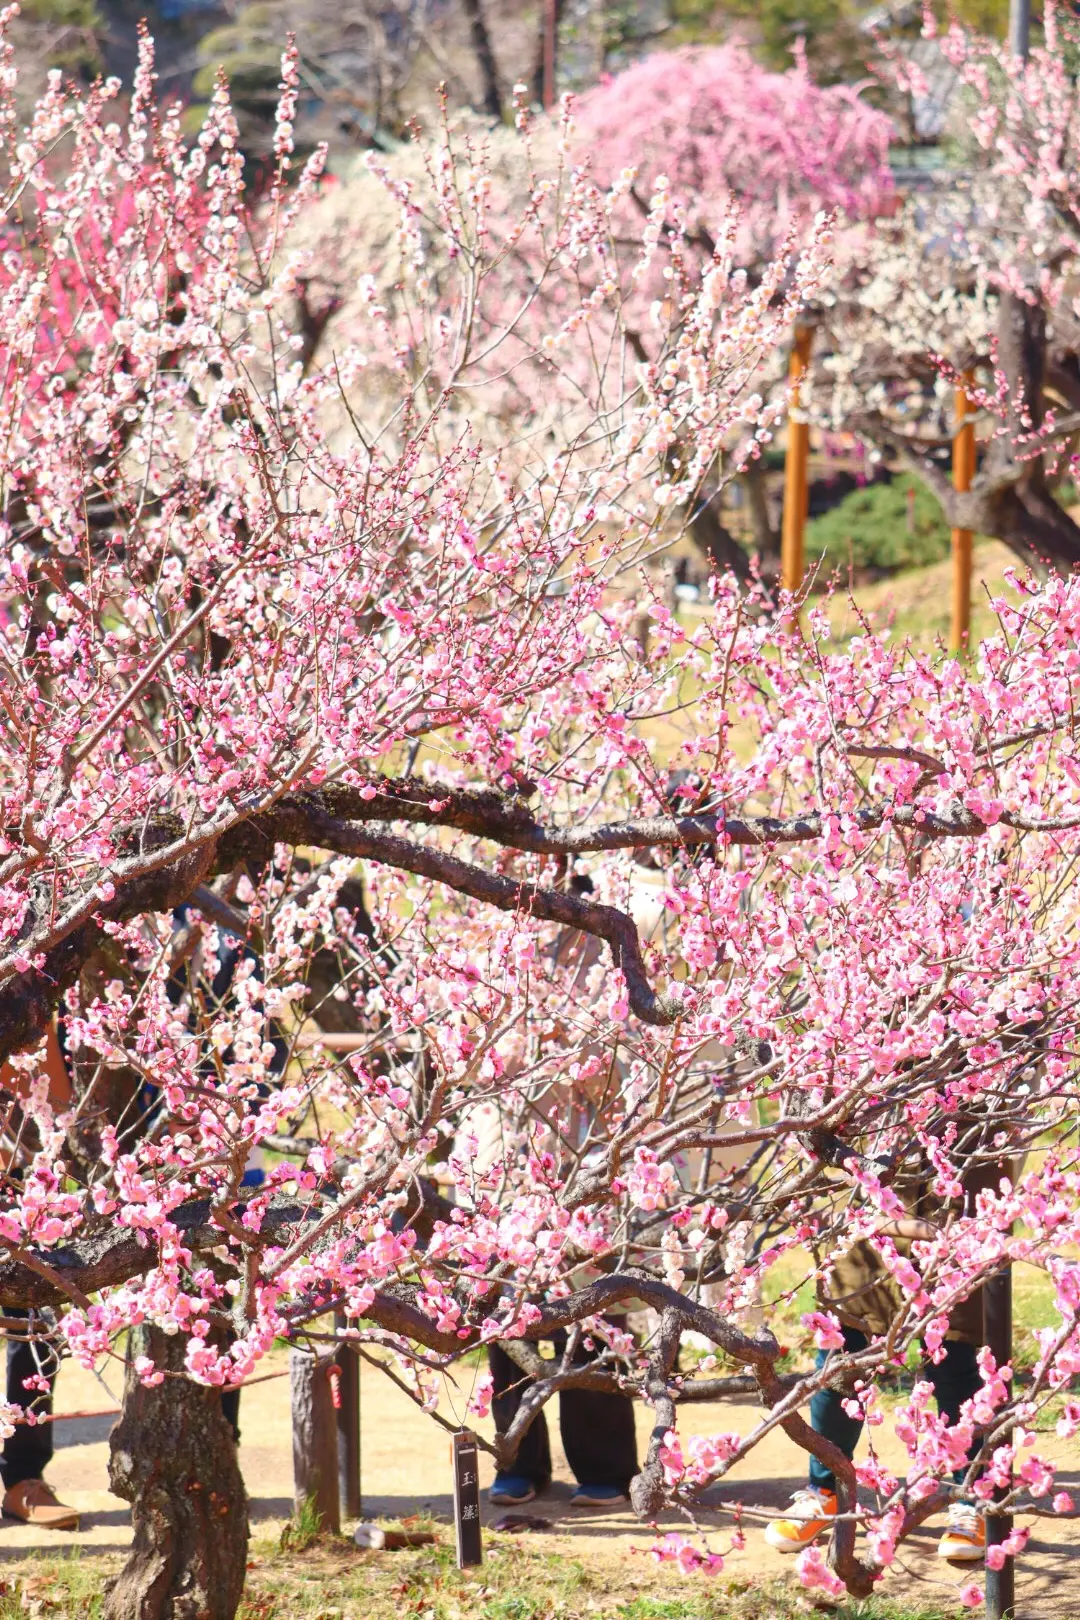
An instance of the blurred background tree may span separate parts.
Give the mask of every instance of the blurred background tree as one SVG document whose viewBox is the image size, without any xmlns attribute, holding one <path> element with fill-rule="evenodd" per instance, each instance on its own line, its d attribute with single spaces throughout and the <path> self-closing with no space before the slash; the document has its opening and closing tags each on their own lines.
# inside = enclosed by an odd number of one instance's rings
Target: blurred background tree
<svg viewBox="0 0 1080 1620">
<path fill-rule="evenodd" d="M 88 84 L 102 72 L 105 62 L 102 46 L 107 29 L 105 18 L 93 0 L 23 0 L 19 14 L 10 31 L 10 36 L 19 52 L 27 82 L 19 85 L 21 102 L 28 105 L 39 95 L 49 69 L 58 68 L 68 77 Z M 31 62 L 37 68 L 35 73 L 28 72 Z"/>
<path fill-rule="evenodd" d="M 223 68 L 230 82 L 234 103 L 244 121 L 246 142 L 260 155 L 271 148 L 283 39 L 290 30 L 297 36 L 302 84 L 297 120 L 301 146 L 309 148 L 321 140 L 336 145 L 375 145 L 402 128 L 406 115 L 402 99 L 422 53 L 432 54 L 432 38 L 441 8 L 437 0 L 399 0 L 389 5 L 382 0 L 256 0 L 237 9 L 234 18 L 205 32 L 198 46 L 199 66 L 192 85 L 197 98 L 207 100 L 212 92 L 217 71 Z M 191 119 L 200 118 L 202 111 L 193 106 Z"/>
<path fill-rule="evenodd" d="M 801 41 L 814 76 L 823 84 L 866 77 L 867 42 L 858 25 L 866 10 L 847 0 L 727 0 L 722 5 L 713 0 L 672 0 L 672 38 L 682 43 L 724 39 L 739 31 L 766 66 L 778 69 L 789 67 L 795 50 Z"/>
<path fill-rule="evenodd" d="M 514 83 L 525 82 L 537 104 L 567 89 L 584 90 L 651 51 L 743 38 L 763 65 L 777 70 L 790 66 L 795 52 L 803 49 L 814 77 L 823 84 L 866 80 L 870 29 L 880 26 L 894 38 L 919 39 L 921 0 L 888 0 L 873 7 L 856 0 L 340 0 L 69 0 L 25 0 L 16 30 L 31 47 L 42 77 L 51 66 L 86 83 L 102 71 L 128 77 L 134 65 L 137 24 L 144 16 L 155 38 L 160 86 L 196 106 L 207 101 L 219 66 L 229 75 L 240 111 L 245 146 L 257 160 L 267 149 L 284 35 L 293 31 L 301 53 L 304 93 L 297 117 L 297 138 L 303 147 L 327 139 L 333 153 L 391 144 L 403 137 L 410 117 L 430 121 L 441 84 L 452 108 L 468 106 L 494 119 L 504 118 Z M 991 34 L 1005 35 L 1008 0 L 955 0 L 960 19 Z"/>
</svg>

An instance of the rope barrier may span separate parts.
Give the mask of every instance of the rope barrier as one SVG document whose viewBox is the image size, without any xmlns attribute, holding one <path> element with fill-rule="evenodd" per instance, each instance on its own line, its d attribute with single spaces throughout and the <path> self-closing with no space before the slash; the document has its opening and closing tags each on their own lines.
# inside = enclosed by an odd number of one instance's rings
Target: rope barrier
<svg viewBox="0 0 1080 1620">
<path fill-rule="evenodd" d="M 84 1420 L 102 1417 L 119 1415 L 123 1409 L 120 1405 L 108 1408 L 74 1412 L 54 1413 L 41 1418 L 39 1423 Z M 290 1370 L 286 1368 L 276 1372 L 268 1373 L 246 1380 L 239 1384 L 229 1386 L 230 1389 L 240 1390 L 288 1376 Z"/>
</svg>

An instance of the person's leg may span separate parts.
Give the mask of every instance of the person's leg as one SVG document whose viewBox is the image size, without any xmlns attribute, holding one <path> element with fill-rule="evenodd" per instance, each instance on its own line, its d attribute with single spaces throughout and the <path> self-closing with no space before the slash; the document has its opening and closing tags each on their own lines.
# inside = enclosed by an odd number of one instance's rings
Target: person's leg
<svg viewBox="0 0 1080 1620">
<path fill-rule="evenodd" d="M 861 1417 L 852 1417 L 844 1410 L 843 1401 L 851 1397 L 841 1391 L 827 1388 L 817 1391 L 811 1399 L 810 1414 L 811 1426 L 815 1432 L 834 1443 L 848 1458 L 852 1457 L 864 1426 Z M 836 1490 L 834 1473 L 816 1457 L 811 1455 L 809 1465 L 809 1480 L 812 1487 L 832 1491 Z M 845 1326 L 842 1330 L 845 1352 L 853 1353 L 866 1348 L 868 1340 L 860 1330 Z M 830 1354 L 823 1350 L 818 1352 L 816 1365 L 819 1369 L 825 1366 Z"/>
<path fill-rule="evenodd" d="M 7 1341 L 7 1378 L 6 1396 L 9 1403 L 32 1409 L 38 1415 L 52 1414 L 52 1387 L 58 1364 L 52 1345 L 33 1345 L 24 1337 L 8 1337 Z M 53 1455 L 52 1423 L 37 1425 L 19 1424 L 4 1443 L 0 1463 L 0 1477 L 6 1491 L 26 1480 L 41 1478 Z M 6 1309 L 3 1314 L 15 1334 L 25 1335 L 29 1326 L 26 1314 Z M 40 1390 L 32 1383 L 28 1389 L 25 1382 L 40 1376 L 47 1378 L 49 1386 L 47 1391 Z"/>
<path fill-rule="evenodd" d="M 977 1363 L 977 1345 L 964 1339 L 947 1339 L 943 1345 L 944 1357 L 939 1363 L 928 1362 L 925 1369 L 927 1379 L 933 1386 L 939 1413 L 953 1427 L 959 1420 L 963 1404 L 977 1393 L 982 1382 Z M 938 1544 L 938 1555 L 950 1561 L 966 1563 L 982 1562 L 985 1552 L 985 1521 L 972 1500 L 961 1499 L 950 1505 L 947 1526 Z M 968 1449 L 968 1463 L 977 1457 L 983 1438 L 976 1432 Z M 968 1467 L 962 1466 L 953 1473 L 954 1484 L 963 1483 Z"/>
<path fill-rule="evenodd" d="M 42 1477 L 53 1456 L 53 1425 L 49 1424 L 18 1424 L 4 1443 L 0 1459 L 0 1476 L 4 1489 L 2 1513 L 37 1527 L 61 1530 L 78 1528 L 78 1511 L 60 1503 Z M 23 1337 L 8 1337 L 6 1395 L 9 1403 L 34 1410 L 35 1415 L 52 1415 L 52 1388 L 58 1367 L 58 1358 L 51 1343 L 30 1343 L 26 1337 L 30 1324 L 26 1313 L 5 1309 L 3 1315 L 13 1331 Z M 44 1380 L 46 1388 L 38 1388 L 38 1380 Z"/>
<path fill-rule="evenodd" d="M 500 1488 L 512 1481 L 526 1481 L 533 1492 L 544 1490 L 551 1480 L 550 1446 L 545 1416 L 542 1409 L 534 1418 L 519 1447 L 514 1463 L 507 1470 L 501 1470 L 491 1490 L 492 1500 L 499 1497 L 508 1501 L 528 1499 L 519 1491 Z M 507 1432 L 518 1410 L 529 1379 L 497 1344 L 488 1345 L 489 1368 L 493 1382 L 492 1414 L 497 1432 L 501 1434 Z"/>
<path fill-rule="evenodd" d="M 782 1553 L 796 1553 L 812 1543 L 831 1523 L 836 1514 L 835 1475 L 812 1454 L 809 1463 L 809 1485 L 795 1493 L 790 1509 L 766 1527 L 765 1540 Z M 831 1389 L 822 1389 L 815 1393 L 810 1403 L 810 1421 L 814 1431 L 832 1442 L 847 1457 L 852 1457 L 864 1426 L 861 1417 L 851 1417 L 844 1409 L 845 1393 Z M 843 1326 L 844 1352 L 854 1353 L 867 1347 L 868 1340 L 860 1330 Z M 823 1368 L 829 1359 L 828 1352 L 818 1351 L 817 1368 Z"/>
<path fill-rule="evenodd" d="M 560 1431 L 567 1460 L 575 1478 L 584 1489 L 573 1498 L 580 1505 L 599 1505 L 628 1496 L 630 1482 L 638 1470 L 634 1407 L 631 1398 L 618 1393 L 568 1389 L 560 1392 Z M 598 1352 L 590 1352 L 580 1343 L 573 1359 L 573 1365 L 587 1365 Z M 561 1354 L 561 1343 L 556 1341 L 556 1351 Z M 625 1327 L 621 1319 L 616 1325 Z"/>
<path fill-rule="evenodd" d="M 232 1430 L 235 1442 L 238 1446 L 240 1441 L 239 1416 L 241 1389 L 237 1388 L 229 1390 L 223 1390 L 221 1397 L 221 1403 L 222 1413 Z"/>
<path fill-rule="evenodd" d="M 959 1422 L 962 1406 L 978 1392 L 982 1382 L 978 1367 L 976 1345 L 959 1339 L 947 1339 L 943 1346 L 944 1358 L 936 1364 L 928 1360 L 924 1373 L 932 1385 L 939 1413 L 953 1427 Z M 975 1436 L 967 1454 L 969 1462 L 977 1454 L 981 1444 L 980 1436 Z M 957 1482 L 963 1479 L 966 1469 L 957 1469 Z"/>
</svg>

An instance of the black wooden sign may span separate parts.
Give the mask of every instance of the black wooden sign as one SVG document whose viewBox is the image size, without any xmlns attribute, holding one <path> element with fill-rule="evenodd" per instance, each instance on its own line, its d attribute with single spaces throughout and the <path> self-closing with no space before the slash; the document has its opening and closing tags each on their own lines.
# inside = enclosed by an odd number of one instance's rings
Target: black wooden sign
<svg viewBox="0 0 1080 1620">
<path fill-rule="evenodd" d="M 482 1552 L 478 1474 L 478 1450 L 474 1434 L 466 1429 L 452 1435 L 452 1461 L 454 1480 L 454 1511 L 457 1558 L 457 1567 L 461 1569 L 482 1564 Z"/>
</svg>

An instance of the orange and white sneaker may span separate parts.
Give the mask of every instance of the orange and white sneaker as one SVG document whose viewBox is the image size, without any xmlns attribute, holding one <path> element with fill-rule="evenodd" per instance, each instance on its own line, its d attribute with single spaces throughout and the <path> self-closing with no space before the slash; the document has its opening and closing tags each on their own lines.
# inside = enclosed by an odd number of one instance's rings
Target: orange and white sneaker
<svg viewBox="0 0 1080 1620">
<path fill-rule="evenodd" d="M 797 1553 L 812 1543 L 823 1531 L 830 1529 L 837 1512 L 837 1499 L 835 1493 L 823 1488 L 805 1487 L 794 1494 L 791 1508 L 784 1516 L 769 1523 L 764 1532 L 766 1542 L 782 1553 Z"/>
<path fill-rule="evenodd" d="M 947 1527 L 938 1544 L 937 1551 L 939 1557 L 957 1563 L 982 1563 L 985 1555 L 985 1520 L 973 1504 L 961 1501 L 951 1503 L 948 1512 Z"/>
</svg>

